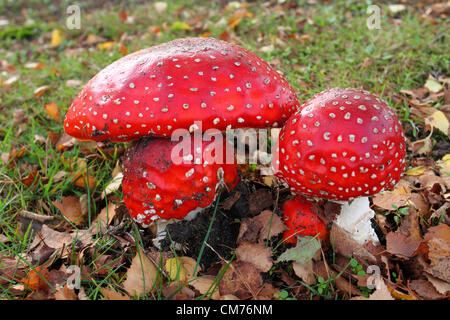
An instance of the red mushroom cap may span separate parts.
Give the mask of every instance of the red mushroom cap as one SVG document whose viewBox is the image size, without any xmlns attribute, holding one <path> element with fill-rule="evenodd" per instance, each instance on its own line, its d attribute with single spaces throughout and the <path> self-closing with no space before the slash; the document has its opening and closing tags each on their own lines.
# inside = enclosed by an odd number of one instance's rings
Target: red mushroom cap
<svg viewBox="0 0 450 320">
<path fill-rule="evenodd" d="M 127 151 L 123 159 L 124 170 L 123 185 L 124 200 L 131 216 L 139 223 L 143 225 L 149 225 L 158 218 L 171 219 L 182 219 L 192 211 L 199 208 L 204 208 L 210 205 L 215 197 L 216 186 L 221 182 L 225 183 L 230 189 L 234 188 L 239 179 L 235 164 L 222 164 L 214 162 L 215 152 L 226 150 L 229 146 L 224 137 L 222 150 L 215 149 L 216 141 L 202 141 L 202 148 L 197 147 L 194 141 L 194 135 L 190 135 L 188 139 L 191 139 L 191 153 L 183 157 L 179 155 L 183 163 L 176 164 L 172 159 L 173 153 L 178 156 L 174 148 L 179 142 L 164 138 L 144 138 L 134 143 Z"/>
<path fill-rule="evenodd" d="M 286 243 L 297 243 L 297 236 L 309 236 L 314 237 L 318 234 L 318 238 L 323 240 L 327 239 L 329 233 L 324 222 L 319 218 L 317 214 L 312 211 L 312 202 L 303 197 L 297 196 L 296 198 L 287 201 L 282 205 L 283 215 L 283 219 L 288 229 L 283 234 L 283 238 Z"/>
<path fill-rule="evenodd" d="M 175 129 L 192 129 L 195 121 L 202 121 L 202 131 L 213 128 L 223 131 L 230 126 L 234 128 L 250 127 L 255 128 L 280 126 L 298 107 L 297 97 L 285 79 L 265 62 L 253 53 L 239 46 L 211 38 L 186 38 L 176 40 L 139 51 L 121 58 L 105 68 L 89 81 L 76 98 L 67 113 L 64 122 L 64 128 L 68 134 L 82 140 L 111 141 L 129 141 L 136 140 L 143 136 L 170 136 Z"/>
<path fill-rule="evenodd" d="M 378 193 L 384 189 L 389 190 L 398 182 L 405 166 L 406 145 L 402 127 L 394 111 L 385 102 L 368 92 L 355 89 L 334 88 L 319 93 L 302 106 L 285 124 L 281 131 L 273 162 L 273 168 L 277 175 L 290 185 L 293 192 L 314 197 L 338 200 L 348 200 L 361 196 L 367 196 Z"/>
</svg>

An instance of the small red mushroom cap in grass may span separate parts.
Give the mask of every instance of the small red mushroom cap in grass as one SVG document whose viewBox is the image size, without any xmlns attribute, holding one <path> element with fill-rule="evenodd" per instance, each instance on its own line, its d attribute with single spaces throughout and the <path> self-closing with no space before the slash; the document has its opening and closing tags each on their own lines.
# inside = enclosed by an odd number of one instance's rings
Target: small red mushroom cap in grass
<svg viewBox="0 0 450 320">
<path fill-rule="evenodd" d="M 362 196 L 368 196 L 394 188 L 405 168 L 406 145 L 403 130 L 395 111 L 383 101 L 369 92 L 350 88 L 334 88 L 319 93 L 304 104 L 301 109 L 291 116 L 282 129 L 272 164 L 274 172 L 291 187 L 292 192 L 312 197 L 346 201 Z"/>
<path fill-rule="evenodd" d="M 312 203 L 307 199 L 301 196 L 298 196 L 293 199 L 286 201 L 282 207 L 284 222 L 288 229 L 283 234 L 283 238 L 286 243 L 297 243 L 297 236 L 307 236 L 316 237 L 322 240 L 326 240 L 329 233 L 324 222 L 319 218 L 317 214 L 312 211 Z"/>
<path fill-rule="evenodd" d="M 288 117 L 298 109 L 298 100 L 294 91 L 283 77 L 255 54 L 237 45 L 212 38 L 184 38 L 148 48 L 128 55 L 107 66 L 88 82 L 73 102 L 66 115 L 64 122 L 64 128 L 69 135 L 82 140 L 109 141 L 117 142 L 137 140 L 143 136 L 169 136 L 177 129 L 195 130 L 194 121 L 201 121 L 203 131 L 213 128 L 224 131 L 228 128 L 260 128 L 281 126 Z"/>
<path fill-rule="evenodd" d="M 216 143 L 214 138 L 210 141 L 202 141 L 201 151 L 195 146 L 193 134 L 188 137 L 191 141 L 191 153 L 184 156 L 173 151 L 178 142 L 165 138 L 144 138 L 134 143 L 127 151 L 123 159 L 124 171 L 123 186 L 124 200 L 130 214 L 136 222 L 145 227 L 153 223 L 157 219 L 162 218 L 167 220 L 174 219 L 182 219 L 196 209 L 208 207 L 215 198 L 216 188 L 219 183 L 225 183 L 231 190 L 237 183 L 239 178 L 235 164 L 221 164 L 216 161 L 216 155 L 212 148 Z M 173 152 L 180 156 L 182 163 L 176 164 L 172 161 Z M 233 152 L 233 150 L 225 151 L 229 146 L 223 138 L 223 152 Z M 200 152 L 203 154 L 200 161 Z"/>
</svg>

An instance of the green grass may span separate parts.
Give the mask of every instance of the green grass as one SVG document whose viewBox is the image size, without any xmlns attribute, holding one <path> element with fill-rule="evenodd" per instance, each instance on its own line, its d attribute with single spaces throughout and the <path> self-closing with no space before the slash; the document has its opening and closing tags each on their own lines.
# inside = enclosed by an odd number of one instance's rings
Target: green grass
<svg viewBox="0 0 450 320">
<path fill-rule="evenodd" d="M 249 3 L 246 9 L 250 16 L 243 18 L 235 29 L 228 29 L 229 20 L 235 13 L 212 2 L 178 0 L 169 2 L 166 14 L 157 14 L 152 4 L 142 4 L 136 0 L 126 5 L 86 10 L 88 3 L 82 1 L 82 30 L 67 30 L 65 26 L 65 8 L 72 3 L 65 1 L 59 6 L 48 0 L 44 10 L 39 10 L 38 2 L 31 1 L 29 10 L 24 14 L 20 14 L 21 1 L 6 1 L 0 5 L 0 9 L 9 8 L 11 13 L 9 24 L 0 28 L 0 61 L 5 61 L 16 70 L 6 69 L 0 76 L 2 84 L 15 75 L 19 79 L 10 86 L 0 86 L 0 153 L 6 154 L 25 146 L 26 153 L 12 165 L 0 164 L 0 232 L 11 241 L 0 246 L 0 256 L 14 256 L 27 252 L 33 232 L 29 227 L 25 233 L 18 232 L 17 213 L 21 210 L 44 212 L 42 202 L 51 210 L 46 214 L 61 215 L 51 202 L 68 195 L 82 195 L 87 193 L 85 189 L 74 186 L 72 181 L 65 179 L 54 182 L 55 175 L 61 171 L 77 170 L 75 160 L 83 156 L 80 148 L 87 143 L 80 142 L 67 151 L 60 152 L 52 145 L 36 141 L 35 135 L 47 137 L 52 133 L 61 134 L 63 130 L 62 123 L 53 120 L 45 113 L 44 104 L 54 102 L 60 107 L 61 119 L 81 87 L 67 87 L 66 80 L 77 79 L 85 83 L 101 69 L 122 56 L 118 45 L 106 51 L 82 42 L 91 34 L 101 37 L 106 41 L 122 41 L 129 52 L 184 36 L 197 36 L 209 32 L 211 36 L 219 38 L 224 35 L 253 51 L 282 71 L 303 101 L 323 89 L 338 86 L 362 87 L 378 94 L 422 87 L 430 72 L 444 73 L 450 69 L 450 55 L 445 37 L 449 37 L 445 20 L 434 24 L 421 18 L 421 12 L 411 7 L 399 14 L 400 24 L 393 24 L 393 16 L 382 6 L 381 30 L 369 30 L 366 26 L 366 5 L 357 0 L 327 4 L 308 5 L 300 0 L 298 8 L 280 9 L 274 4 Z M 95 160 L 86 159 L 89 172 L 97 181 L 96 188 L 88 192 L 90 222 L 106 204 L 98 199 L 101 191 L 110 180 L 117 158 L 109 159 L 105 156 Z M 86 285 L 88 298 L 97 299 L 102 297 L 99 288 L 103 286 L 118 286 L 123 280 L 124 265 L 112 269 L 105 278 L 92 280 Z M 91 262 L 91 267 L 100 255 L 117 250 L 117 241 L 105 239 L 100 235 Z M 50 34 L 55 27 L 65 32 L 65 40 L 56 48 L 50 48 Z M 398 111 L 404 123 L 414 123 L 415 119 L 409 119 L 408 106 L 392 104 L 389 93 L 386 98 Z M 35 169 L 41 178 L 29 188 L 19 181 Z M 185 22 L 191 26 L 191 30 L 175 30 L 170 27 L 177 21 Z M 8 289 L 16 283 L 9 283 L 0 290 L 0 298 L 13 298 Z M 49 85 L 49 90 L 37 99 L 33 93 L 37 87 Z M 40 62 L 45 65 L 40 71 L 25 67 L 26 62 Z M 129 23 L 119 20 L 120 9 L 125 9 L 133 21 Z M 17 109 L 24 109 L 25 120 L 14 123 L 14 115 Z M 158 26 L 163 31 L 157 36 L 151 31 L 150 26 Z M 275 46 L 271 52 L 259 50 L 269 45 Z M 308 39 L 302 42 L 294 36 L 308 35 Z"/>
</svg>

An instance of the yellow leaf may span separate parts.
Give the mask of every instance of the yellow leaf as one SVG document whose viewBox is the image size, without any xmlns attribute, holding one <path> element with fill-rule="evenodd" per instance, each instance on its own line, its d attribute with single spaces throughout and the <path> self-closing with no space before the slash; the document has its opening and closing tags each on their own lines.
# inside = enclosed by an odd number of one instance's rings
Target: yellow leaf
<svg viewBox="0 0 450 320">
<path fill-rule="evenodd" d="M 52 31 L 51 40 L 51 47 L 55 47 L 59 46 L 64 38 L 64 36 L 61 30 L 57 29 L 55 29 Z"/>
<path fill-rule="evenodd" d="M 406 175 L 411 176 L 418 176 L 422 174 L 423 174 L 426 169 L 427 168 L 423 166 L 419 166 L 410 169 L 405 172 Z"/>
<path fill-rule="evenodd" d="M 115 41 L 111 41 L 107 42 L 99 43 L 97 46 L 98 49 L 103 50 L 110 50 L 114 45 L 115 47 L 116 43 Z"/>
<path fill-rule="evenodd" d="M 191 28 L 187 23 L 180 21 L 176 21 L 172 24 L 171 28 L 172 30 L 176 30 L 183 31 L 191 30 Z"/>
<path fill-rule="evenodd" d="M 185 282 L 186 278 L 186 275 L 184 270 L 181 266 L 181 260 L 177 257 L 175 258 L 171 258 L 167 260 L 165 267 L 165 271 L 167 272 L 168 276 L 171 280 L 178 280 L 181 282 Z"/>
<path fill-rule="evenodd" d="M 54 120 L 58 122 L 59 122 L 60 118 L 60 114 L 59 109 L 56 103 L 52 102 L 49 103 L 44 105 L 44 108 L 48 115 Z"/>
<path fill-rule="evenodd" d="M 175 258 L 171 258 L 167 260 L 165 267 L 165 271 L 167 272 L 168 276 L 171 280 L 175 280 L 183 283 L 187 280 L 194 278 L 193 272 L 195 268 L 196 262 L 195 260 L 189 257 L 177 257 Z M 199 268 L 196 269 L 199 271 Z"/>
<path fill-rule="evenodd" d="M 424 86 L 426 88 L 430 91 L 436 93 L 442 90 L 443 86 L 442 84 L 438 82 L 435 78 L 430 75 L 429 76 Z"/>
<path fill-rule="evenodd" d="M 93 44 L 97 42 L 98 42 L 99 38 L 97 35 L 93 34 L 89 34 L 87 37 L 86 43 L 87 42 L 89 44 Z"/>
<path fill-rule="evenodd" d="M 425 123 L 433 127 L 438 129 L 445 134 L 448 135 L 450 125 L 449 122 L 448 118 L 446 116 L 442 111 L 436 110 L 431 116 L 425 119 Z"/>
</svg>

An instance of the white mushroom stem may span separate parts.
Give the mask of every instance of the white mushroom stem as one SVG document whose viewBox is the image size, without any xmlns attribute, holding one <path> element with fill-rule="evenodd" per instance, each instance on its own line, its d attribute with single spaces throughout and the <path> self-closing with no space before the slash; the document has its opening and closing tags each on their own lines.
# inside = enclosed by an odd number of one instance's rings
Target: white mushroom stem
<svg viewBox="0 0 450 320">
<path fill-rule="evenodd" d="M 367 241 L 371 241 L 375 244 L 379 243 L 379 240 L 371 224 L 371 220 L 376 213 L 370 208 L 369 197 L 359 197 L 350 202 L 337 202 L 343 205 L 342 206 L 341 213 L 336 217 L 335 222 L 338 226 L 350 233 L 353 239 L 363 246 Z"/>
</svg>

